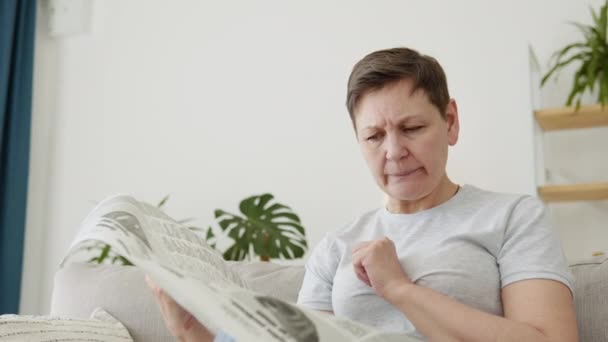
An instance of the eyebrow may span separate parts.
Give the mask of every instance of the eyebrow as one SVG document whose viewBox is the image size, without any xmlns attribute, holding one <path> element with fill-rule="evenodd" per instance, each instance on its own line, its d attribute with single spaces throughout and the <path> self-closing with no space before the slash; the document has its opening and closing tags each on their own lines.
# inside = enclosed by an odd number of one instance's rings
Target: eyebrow
<svg viewBox="0 0 608 342">
<path fill-rule="evenodd" d="M 398 125 L 400 125 L 408 122 L 409 121 L 422 117 L 422 115 L 415 114 L 417 115 L 410 115 L 405 117 L 397 122 Z M 360 131 L 373 129 L 374 130 L 378 129 L 378 126 L 374 125 L 369 125 L 362 128 Z"/>
</svg>

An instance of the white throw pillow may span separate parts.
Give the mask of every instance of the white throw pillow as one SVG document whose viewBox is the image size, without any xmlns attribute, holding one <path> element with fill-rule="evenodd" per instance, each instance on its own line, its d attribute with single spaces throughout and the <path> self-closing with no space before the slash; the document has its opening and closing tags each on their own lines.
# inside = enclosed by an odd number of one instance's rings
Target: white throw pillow
<svg viewBox="0 0 608 342">
<path fill-rule="evenodd" d="M 74 341 L 93 341 L 116 342 L 133 342 L 125 326 L 108 313 L 102 309 L 99 308 L 94 311 L 89 319 L 75 319 L 47 316 L 34 316 L 0 315 L 0 341 L 7 342 L 17 341 L 24 342 Z"/>
</svg>

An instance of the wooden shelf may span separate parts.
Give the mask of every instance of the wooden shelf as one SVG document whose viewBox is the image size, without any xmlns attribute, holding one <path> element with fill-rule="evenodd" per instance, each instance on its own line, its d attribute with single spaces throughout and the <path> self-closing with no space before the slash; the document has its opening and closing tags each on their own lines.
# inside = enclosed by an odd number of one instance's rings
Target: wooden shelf
<svg viewBox="0 0 608 342">
<path fill-rule="evenodd" d="M 552 185 L 542 186 L 538 188 L 538 192 L 541 198 L 546 202 L 558 202 L 581 201 L 608 200 L 608 183 L 590 183 L 586 184 L 564 185 Z"/>
<path fill-rule="evenodd" d="M 546 131 L 583 128 L 603 126 L 608 126 L 608 104 L 604 108 L 599 104 L 595 105 L 581 106 L 578 111 L 575 111 L 575 107 L 567 107 L 550 109 L 535 111 L 535 117 L 542 129 Z"/>
</svg>

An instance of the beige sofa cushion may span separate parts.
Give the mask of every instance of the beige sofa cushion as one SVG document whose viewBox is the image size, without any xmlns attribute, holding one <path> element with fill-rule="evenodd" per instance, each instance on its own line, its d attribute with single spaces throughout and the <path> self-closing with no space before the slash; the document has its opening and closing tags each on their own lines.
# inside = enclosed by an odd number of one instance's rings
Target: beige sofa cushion
<svg viewBox="0 0 608 342">
<path fill-rule="evenodd" d="M 132 267 L 73 263 L 56 272 L 51 307 L 51 315 L 56 316 L 78 318 L 88 318 L 96 307 L 102 307 L 126 326 L 134 341 L 156 342 L 174 340 L 165 326 L 152 294 L 145 283 L 143 274 L 139 269 Z M 252 262 L 230 262 L 229 265 L 243 277 L 253 290 L 262 294 L 269 295 L 295 303 L 302 281 L 304 271 L 302 266 L 283 266 L 272 263 Z"/>
<path fill-rule="evenodd" d="M 249 286 L 256 292 L 266 295 L 270 295 L 283 300 L 294 303 L 296 302 L 298 293 L 302 284 L 304 273 L 304 266 L 287 266 L 266 262 L 230 262 L 231 267 L 246 280 Z"/>
<path fill-rule="evenodd" d="M 575 302 L 577 319 L 579 331 L 579 340 L 582 342 L 603 342 L 608 341 L 608 256 L 601 256 L 593 259 L 582 262 L 573 263 L 570 268 L 573 273 L 576 280 L 575 289 Z"/>
<path fill-rule="evenodd" d="M 166 328 L 152 294 L 148 289 L 140 270 L 134 267 L 128 267 L 107 265 L 79 264 L 75 262 L 56 272 L 50 314 L 54 316 L 83 319 L 89 317 L 95 308 L 101 307 L 122 323 L 127 329 L 135 342 L 142 341 L 158 342 L 175 340 Z"/>
<path fill-rule="evenodd" d="M 4 315 L 0 315 L 0 341 L 7 342 L 25 342 L 74 341 L 134 342 L 133 341 L 126 328 L 117 320 L 108 313 L 102 309 L 98 308 L 93 313 L 90 319 L 79 319 L 42 316 Z"/>
<path fill-rule="evenodd" d="M 66 317 L 87 318 L 96 307 L 102 307 L 124 324 L 136 342 L 141 341 L 151 342 L 172 340 L 164 324 L 150 292 L 144 282 L 142 273 L 136 268 L 110 265 L 102 266 L 86 264 L 71 264 L 56 273 L 51 314 Z M 608 341 L 608 257 L 598 257 L 587 261 L 572 264 L 571 269 L 576 279 L 575 290 L 577 317 L 581 342 Z M 246 280 L 253 290 L 266 295 L 271 295 L 290 302 L 295 302 L 302 282 L 304 271 L 303 266 L 283 266 L 271 263 L 251 262 L 234 262 L 229 264 Z"/>
</svg>

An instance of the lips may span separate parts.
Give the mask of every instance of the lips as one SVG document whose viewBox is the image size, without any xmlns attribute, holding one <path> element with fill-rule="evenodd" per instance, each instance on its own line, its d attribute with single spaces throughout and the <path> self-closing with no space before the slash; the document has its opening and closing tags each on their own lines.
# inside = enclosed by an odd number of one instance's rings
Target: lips
<svg viewBox="0 0 608 342">
<path fill-rule="evenodd" d="M 403 177 L 408 176 L 421 169 L 423 168 L 421 167 L 417 168 L 412 170 L 399 172 L 395 173 L 391 173 L 387 174 L 388 176 L 397 177 Z"/>
</svg>

